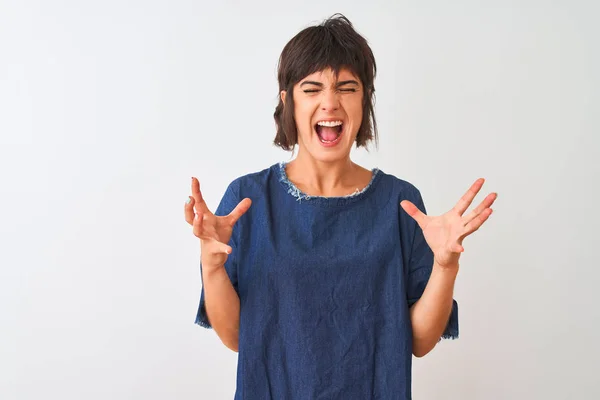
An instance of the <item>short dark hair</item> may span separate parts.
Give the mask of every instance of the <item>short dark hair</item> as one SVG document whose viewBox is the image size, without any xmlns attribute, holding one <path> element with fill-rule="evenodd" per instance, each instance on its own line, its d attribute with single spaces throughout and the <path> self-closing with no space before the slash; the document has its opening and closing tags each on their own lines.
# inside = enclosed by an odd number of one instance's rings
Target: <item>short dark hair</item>
<svg viewBox="0 0 600 400">
<path fill-rule="evenodd" d="M 277 131 L 274 144 L 286 150 L 292 150 L 298 142 L 298 137 L 296 123 L 294 116 L 293 86 L 303 78 L 315 72 L 331 68 L 336 76 L 342 68 L 346 68 L 359 78 L 363 86 L 363 118 L 356 139 L 356 147 L 366 146 L 368 142 L 374 139 L 376 144 L 378 140 L 377 126 L 374 114 L 374 81 L 376 73 L 376 63 L 371 49 L 366 39 L 356 32 L 351 22 L 344 16 L 340 14 L 335 14 L 319 25 L 306 28 L 293 37 L 285 46 L 280 56 L 278 66 L 278 74 L 279 92 L 287 91 L 285 107 L 280 95 L 274 114 Z"/>
</svg>

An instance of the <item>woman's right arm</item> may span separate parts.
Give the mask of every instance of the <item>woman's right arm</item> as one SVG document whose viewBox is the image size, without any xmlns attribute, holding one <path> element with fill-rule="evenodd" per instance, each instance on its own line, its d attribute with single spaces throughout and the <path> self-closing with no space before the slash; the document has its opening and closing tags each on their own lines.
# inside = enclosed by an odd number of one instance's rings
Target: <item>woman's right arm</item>
<svg viewBox="0 0 600 400">
<path fill-rule="evenodd" d="M 204 305 L 207 317 L 211 326 L 225 346 L 237 352 L 239 340 L 240 300 L 225 267 L 226 262 L 233 249 L 228 244 L 232 235 L 234 225 L 242 215 L 246 213 L 252 203 L 249 198 L 242 199 L 228 215 L 218 216 L 212 213 L 208 208 L 201 193 L 198 180 L 192 177 L 192 194 L 184 208 L 185 219 L 193 228 L 194 235 L 200 239 L 201 265 L 204 299 Z"/>
<path fill-rule="evenodd" d="M 238 351 L 240 305 L 239 298 L 228 276 L 224 266 L 216 267 L 202 268 L 202 274 L 206 312 L 211 325 L 218 336 L 225 346 L 234 351 Z"/>
</svg>

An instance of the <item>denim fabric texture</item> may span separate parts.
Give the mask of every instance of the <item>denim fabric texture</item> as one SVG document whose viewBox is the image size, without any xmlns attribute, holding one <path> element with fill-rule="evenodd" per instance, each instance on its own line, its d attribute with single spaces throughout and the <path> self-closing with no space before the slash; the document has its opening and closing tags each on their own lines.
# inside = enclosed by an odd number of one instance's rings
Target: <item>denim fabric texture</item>
<svg viewBox="0 0 600 400">
<path fill-rule="evenodd" d="M 287 179 L 284 163 L 277 163 L 263 170 L 240 177 L 230 183 L 215 213 L 226 216 L 244 197 L 252 198 L 252 205 L 236 224 L 229 244 L 233 250 L 224 266 L 240 299 L 240 332 L 235 399 L 252 400 L 320 400 L 411 399 L 412 334 L 409 309 L 422 295 L 432 271 L 433 255 L 418 225 L 399 205 L 406 198 L 426 213 L 425 206 L 419 190 L 410 183 L 375 168 L 369 186 L 344 197 L 308 197 Z M 458 304 L 454 301 L 451 316 L 442 338 L 458 338 Z M 203 288 L 195 323 L 211 329 L 206 313 Z"/>
</svg>

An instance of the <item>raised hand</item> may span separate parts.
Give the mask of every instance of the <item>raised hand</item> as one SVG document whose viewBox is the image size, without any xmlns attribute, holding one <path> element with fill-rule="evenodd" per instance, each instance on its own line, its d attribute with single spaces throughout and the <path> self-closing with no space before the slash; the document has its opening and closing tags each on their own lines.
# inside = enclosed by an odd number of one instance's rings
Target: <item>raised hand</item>
<svg viewBox="0 0 600 400">
<path fill-rule="evenodd" d="M 402 208 L 416 221 L 423 231 L 425 239 L 434 254 L 435 261 L 439 266 L 448 268 L 457 267 L 460 255 L 464 250 L 462 243 L 465 238 L 480 228 L 493 212 L 491 206 L 497 198 L 497 193 L 490 193 L 477 208 L 467 215 L 463 216 L 482 186 L 485 180 L 481 178 L 475 182 L 450 211 L 440 216 L 429 216 L 420 211 L 414 204 L 407 200 L 401 202 Z"/>
<path fill-rule="evenodd" d="M 200 189 L 199 181 L 193 177 L 192 180 L 192 195 L 189 202 L 185 204 L 184 209 L 185 219 L 193 228 L 194 235 L 200 239 L 201 245 L 201 258 L 203 269 L 215 269 L 223 266 L 232 250 L 228 243 L 231 237 L 233 227 L 238 220 L 249 208 L 252 201 L 248 198 L 243 199 L 227 216 L 216 216 L 209 210 L 202 196 Z"/>
</svg>

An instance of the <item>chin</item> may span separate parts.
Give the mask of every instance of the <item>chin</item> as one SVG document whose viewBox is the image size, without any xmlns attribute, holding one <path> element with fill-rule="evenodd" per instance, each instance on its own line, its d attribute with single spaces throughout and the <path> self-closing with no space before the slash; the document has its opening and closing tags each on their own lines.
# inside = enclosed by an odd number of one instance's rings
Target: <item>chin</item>
<svg viewBox="0 0 600 400">
<path fill-rule="evenodd" d="M 326 162 L 330 163 L 348 159 L 350 155 L 350 148 L 344 145 L 341 146 L 334 149 L 318 147 L 313 146 L 311 153 L 310 151 L 312 157 L 317 160 L 322 162 Z"/>
</svg>

